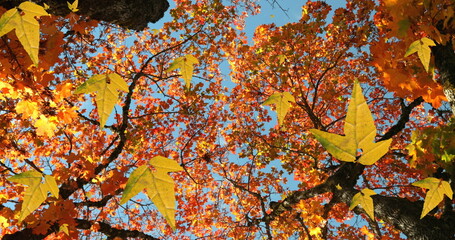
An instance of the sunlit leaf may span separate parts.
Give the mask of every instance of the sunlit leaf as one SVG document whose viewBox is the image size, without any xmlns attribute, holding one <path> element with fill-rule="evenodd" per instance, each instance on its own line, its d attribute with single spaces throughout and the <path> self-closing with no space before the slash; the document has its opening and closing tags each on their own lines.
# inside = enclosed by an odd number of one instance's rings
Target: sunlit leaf
<svg viewBox="0 0 455 240">
<path fill-rule="evenodd" d="M 436 45 L 433 40 L 425 37 L 418 40 L 417 40 L 412 43 L 411 44 L 407 50 L 405 54 L 405 57 L 417 52 L 418 56 L 424 67 L 427 72 L 429 71 L 430 66 L 431 50 L 430 46 L 434 46 Z"/>
<path fill-rule="evenodd" d="M 354 209 L 356 206 L 360 205 L 370 217 L 370 218 L 374 220 L 374 209 L 373 200 L 371 197 L 372 195 L 376 195 L 376 194 L 373 190 L 366 188 L 355 194 L 352 200 L 350 206 L 350 210 Z"/>
<path fill-rule="evenodd" d="M 69 236 L 69 233 L 68 224 L 62 224 L 61 226 L 60 224 L 59 231 L 59 232 L 63 232 L 67 235 Z"/>
<path fill-rule="evenodd" d="M 123 192 L 122 198 L 119 204 L 123 204 L 143 190 L 148 186 L 151 184 L 152 178 L 151 171 L 148 167 L 147 165 L 142 165 L 135 169 L 131 174 L 126 184 L 126 186 Z"/>
<path fill-rule="evenodd" d="M 34 64 L 37 65 L 38 63 L 39 42 L 40 38 L 39 27 L 39 22 L 34 18 L 37 17 L 48 15 L 44 8 L 34 3 L 28 1 L 21 3 L 18 7 L 9 10 L 1 16 L 0 21 L 0 37 L 14 29 L 17 37 Z"/>
<path fill-rule="evenodd" d="M 200 62 L 195 57 L 189 54 L 182 57 L 179 57 L 174 60 L 166 71 L 167 72 L 173 71 L 174 70 L 179 69 L 180 74 L 184 80 L 185 82 L 186 88 L 189 89 L 194 69 L 194 64 L 198 64 Z"/>
<path fill-rule="evenodd" d="M 443 200 L 445 195 L 452 199 L 453 193 L 450 184 L 446 181 L 432 177 L 429 177 L 422 180 L 413 183 L 412 185 L 419 187 L 424 188 L 429 190 L 426 195 L 422 212 L 420 218 L 422 218 L 426 215 L 438 205 Z"/>
<path fill-rule="evenodd" d="M 265 105 L 270 105 L 275 104 L 279 125 L 283 125 L 284 119 L 289 110 L 291 105 L 290 102 L 295 102 L 295 98 L 288 92 L 276 92 L 278 93 L 274 93 L 262 104 Z"/>
<path fill-rule="evenodd" d="M 73 3 L 67 2 L 68 7 L 72 12 L 76 12 L 79 11 L 78 6 L 78 0 L 75 0 Z"/>
<path fill-rule="evenodd" d="M 51 176 L 45 176 L 45 180 L 43 184 L 42 181 L 43 174 L 36 171 L 28 171 L 13 176 L 7 179 L 10 181 L 23 184 L 28 185 L 25 191 L 21 210 L 19 218 L 19 221 L 21 221 L 40 206 L 46 199 L 49 191 L 53 195 L 58 197 L 58 188 L 54 178 Z"/>
<path fill-rule="evenodd" d="M 52 119 L 56 119 L 56 117 L 54 116 L 49 117 L 49 118 L 44 115 L 40 115 L 40 118 L 33 124 L 36 128 L 36 134 L 40 136 L 46 136 L 50 138 L 50 137 L 54 136 L 55 132 L 55 131 L 57 128 L 56 124 L 52 121 L 50 120 Z"/>
<path fill-rule="evenodd" d="M 175 161 L 161 156 L 158 156 L 151 159 L 149 162 L 156 170 L 152 172 L 147 165 L 142 165 L 133 171 L 128 180 L 120 203 L 123 204 L 144 189 L 146 189 L 146 193 L 155 205 L 160 213 L 163 215 L 171 227 L 175 230 L 175 203 L 174 180 L 167 174 L 170 172 L 183 171 L 182 167 Z"/>
<path fill-rule="evenodd" d="M 333 156 L 341 161 L 352 162 L 356 161 L 357 150 L 361 150 L 362 154 L 357 161 L 364 165 L 369 165 L 373 164 L 383 156 L 387 152 L 392 140 L 391 139 L 375 143 L 376 129 L 373 118 L 361 90 L 360 84 L 356 81 L 348 108 L 344 130 L 345 136 L 341 136 L 336 134 L 324 132 L 316 129 L 309 130 L 314 134 L 316 138 L 327 150 Z"/>
<path fill-rule="evenodd" d="M 105 126 L 106 122 L 119 98 L 119 94 L 117 90 L 121 90 L 129 93 L 128 85 L 119 75 L 115 73 L 96 75 L 91 77 L 85 82 L 76 89 L 74 93 L 76 94 L 85 93 L 97 92 L 95 101 L 96 100 L 98 111 L 100 118 L 100 126 L 103 127 Z"/>
</svg>

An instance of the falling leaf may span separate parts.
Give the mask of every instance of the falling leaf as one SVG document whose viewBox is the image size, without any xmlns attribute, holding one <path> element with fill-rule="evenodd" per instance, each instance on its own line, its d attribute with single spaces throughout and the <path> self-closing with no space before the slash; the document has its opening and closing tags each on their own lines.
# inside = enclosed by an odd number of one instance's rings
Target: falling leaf
<svg viewBox="0 0 455 240">
<path fill-rule="evenodd" d="M 153 157 L 149 162 L 149 164 L 154 167 L 155 171 L 151 171 L 147 165 L 143 165 L 134 170 L 131 174 L 127 182 L 120 204 L 124 204 L 131 198 L 144 189 L 146 189 L 146 193 L 155 205 L 160 213 L 163 215 L 171 227 L 175 230 L 175 203 L 174 180 L 167 174 L 170 172 L 183 171 L 182 167 L 175 161 L 161 156 Z"/>
<path fill-rule="evenodd" d="M 446 181 L 432 177 L 429 177 L 422 180 L 413 183 L 412 185 L 415 186 L 427 189 L 429 189 L 426 195 L 423 208 L 421 215 L 421 219 L 437 206 L 444 199 L 444 195 L 447 195 L 452 200 L 453 193 L 450 184 Z"/>
<path fill-rule="evenodd" d="M 167 73 L 176 69 L 180 69 L 180 74 L 184 80 L 185 82 L 186 88 L 189 89 L 194 69 L 194 64 L 198 64 L 199 62 L 195 57 L 189 54 L 182 57 L 179 57 L 174 60 L 166 71 Z"/>
<path fill-rule="evenodd" d="M 76 0 L 72 3 L 67 2 L 68 7 L 72 12 L 76 12 L 79 11 L 78 6 L 78 0 Z"/>
<path fill-rule="evenodd" d="M 43 184 L 42 181 L 43 174 L 36 171 L 32 170 L 15 175 L 7 179 L 10 181 L 23 184 L 29 186 L 25 191 L 21 210 L 19 220 L 19 222 L 23 220 L 31 213 L 39 207 L 47 198 L 48 191 L 49 193 L 50 191 L 53 196 L 58 197 L 59 190 L 56 183 L 54 178 L 51 176 L 45 176 L 45 180 Z"/>
<path fill-rule="evenodd" d="M 416 52 L 417 52 L 418 56 L 426 71 L 429 72 L 430 65 L 431 51 L 430 46 L 434 46 L 436 45 L 433 40 L 425 37 L 423 38 L 415 41 L 410 45 L 405 54 L 405 58 L 406 57 Z"/>
<path fill-rule="evenodd" d="M 268 105 L 275 104 L 279 125 L 283 125 L 284 119 L 290 108 L 290 102 L 295 102 L 295 98 L 288 92 L 277 92 L 273 94 L 262 104 L 264 105 Z"/>
<path fill-rule="evenodd" d="M 342 161 L 351 162 L 357 161 L 364 165 L 369 165 L 373 164 L 383 156 L 387 152 L 392 140 L 391 139 L 375 143 L 374 140 L 377 132 L 372 115 L 367 105 L 361 89 L 360 84 L 356 81 L 352 94 L 348 110 L 344 127 L 345 136 L 343 136 L 314 129 L 310 130 L 315 136 L 318 141 L 336 158 Z M 358 160 L 356 160 L 358 148 L 362 150 L 362 154 Z"/>
<path fill-rule="evenodd" d="M 96 102 L 100 119 L 100 126 L 103 127 L 105 126 L 106 122 L 119 98 L 118 90 L 129 92 L 128 86 L 126 82 L 116 73 L 108 74 L 94 75 L 81 85 L 75 90 L 74 94 L 86 93 L 97 92 L 96 97 Z"/>
<path fill-rule="evenodd" d="M 374 220 L 374 209 L 373 200 L 371 197 L 372 195 L 376 195 L 376 194 L 373 190 L 366 188 L 355 194 L 352 199 L 351 204 L 349 209 L 351 210 L 355 208 L 356 206 L 360 205 L 370 217 L 370 218 Z"/>
<path fill-rule="evenodd" d="M 39 27 L 39 22 L 34 18 L 37 17 L 48 15 L 44 8 L 34 3 L 26 1 L 22 3 L 16 8 L 11 9 L 6 12 L 1 16 L 0 21 L 0 37 L 8 33 L 14 29 L 17 37 L 34 64 L 37 65 L 38 64 L 39 42 L 40 38 Z"/>
</svg>

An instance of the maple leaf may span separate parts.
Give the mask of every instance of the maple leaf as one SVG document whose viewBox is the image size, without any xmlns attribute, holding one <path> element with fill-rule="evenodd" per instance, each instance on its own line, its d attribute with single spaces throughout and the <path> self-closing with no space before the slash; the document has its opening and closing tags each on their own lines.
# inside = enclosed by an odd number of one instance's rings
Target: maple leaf
<svg viewBox="0 0 455 240">
<path fill-rule="evenodd" d="M 67 2 L 68 7 L 72 12 L 76 12 L 79 11 L 78 6 L 78 0 L 76 0 L 72 3 Z"/>
<path fill-rule="evenodd" d="M 59 232 L 64 232 L 68 237 L 69 235 L 69 233 L 68 224 L 63 224 L 59 226 Z"/>
<path fill-rule="evenodd" d="M 38 61 L 39 45 L 40 36 L 39 29 L 39 22 L 34 18 L 37 17 L 48 15 L 44 8 L 34 3 L 30 2 L 23 2 L 16 8 L 11 9 L 6 12 L 1 16 L 0 21 L 0 37 L 8 33 L 14 29 L 17 37 L 34 64 L 37 65 L 39 60 Z"/>
<path fill-rule="evenodd" d="M 54 122 L 49 120 L 54 120 L 57 118 L 53 116 L 49 118 L 43 115 L 40 115 L 40 117 L 33 125 L 37 128 L 36 130 L 36 134 L 40 136 L 46 136 L 50 137 L 54 136 L 54 132 L 57 128 L 56 124 Z"/>
<path fill-rule="evenodd" d="M 411 43 L 405 54 L 405 57 L 417 52 L 418 56 L 426 71 L 429 72 L 430 68 L 430 64 L 431 52 L 430 46 L 434 46 L 436 45 L 433 40 L 425 37 Z"/>
<path fill-rule="evenodd" d="M 152 172 L 147 165 L 143 165 L 134 170 L 131 174 L 126 184 L 120 204 L 124 204 L 130 199 L 144 189 L 146 189 L 146 195 L 150 198 L 157 208 L 159 212 L 163 215 L 171 227 L 175 230 L 175 202 L 174 183 L 172 178 L 167 174 L 170 172 L 182 171 L 184 169 L 175 161 L 164 157 L 158 156 L 151 159 L 148 163 L 156 169 Z"/>
<path fill-rule="evenodd" d="M 271 95 L 263 104 L 264 105 L 268 105 L 275 104 L 278 118 L 278 121 L 279 125 L 283 125 L 284 119 L 290 108 L 290 102 L 295 102 L 295 98 L 288 92 L 276 92 Z"/>
<path fill-rule="evenodd" d="M 314 134 L 317 140 L 336 158 L 342 161 L 351 162 L 358 162 L 364 165 L 372 165 L 383 156 L 387 152 L 392 140 L 390 139 L 375 143 L 374 140 L 377 130 L 374 124 L 373 118 L 361 90 L 360 85 L 356 80 L 349 105 L 344 128 L 345 136 L 326 132 L 315 129 L 310 129 L 310 132 Z M 356 160 L 358 148 L 362 150 L 362 154 L 358 160 Z"/>
<path fill-rule="evenodd" d="M 198 64 L 199 62 L 195 57 L 189 54 L 182 57 L 179 57 L 174 60 L 166 71 L 167 73 L 176 69 L 180 69 L 180 74 L 184 80 L 185 82 L 186 88 L 189 89 L 194 69 L 194 64 Z"/>
<path fill-rule="evenodd" d="M 367 188 L 365 188 L 353 196 L 349 209 L 351 210 L 355 208 L 356 206 L 360 205 L 370 217 L 370 218 L 374 220 L 374 210 L 373 199 L 370 197 L 377 194 L 372 190 Z"/>
<path fill-rule="evenodd" d="M 55 180 L 52 176 L 45 175 L 43 184 L 42 182 L 43 174 L 33 170 L 25 172 L 13 176 L 7 179 L 10 181 L 30 186 L 25 190 L 23 202 L 20 214 L 19 221 L 20 222 L 31 213 L 35 210 L 46 200 L 49 191 L 54 197 L 58 198 L 59 194 L 59 189 Z"/>
<path fill-rule="evenodd" d="M 116 73 L 112 73 L 108 74 L 95 75 L 91 77 L 85 82 L 81 85 L 75 90 L 74 94 L 86 93 L 97 92 L 95 100 L 96 100 L 98 111 L 100 118 L 100 126 L 103 127 L 105 126 L 106 122 L 119 98 L 118 90 L 129 92 L 128 86 L 126 82 Z"/>
<path fill-rule="evenodd" d="M 446 181 L 432 177 L 429 177 L 422 180 L 412 183 L 413 186 L 424 188 L 429 190 L 426 195 L 424 202 L 423 209 L 421 215 L 421 219 L 426 215 L 433 209 L 444 199 L 444 195 L 447 195 L 452 200 L 453 193 L 450 184 Z"/>
<path fill-rule="evenodd" d="M 39 113 L 39 109 L 37 104 L 38 103 L 27 100 L 23 101 L 18 102 L 15 109 L 18 114 L 24 114 L 21 116 L 25 119 L 26 119 L 30 117 L 34 119 L 38 118 Z"/>
</svg>

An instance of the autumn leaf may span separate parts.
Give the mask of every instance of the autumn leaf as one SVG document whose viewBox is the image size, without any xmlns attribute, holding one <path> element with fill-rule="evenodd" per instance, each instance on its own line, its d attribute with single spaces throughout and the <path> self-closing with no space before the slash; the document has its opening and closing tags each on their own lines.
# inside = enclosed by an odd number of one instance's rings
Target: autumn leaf
<svg viewBox="0 0 455 240">
<path fill-rule="evenodd" d="M 43 115 L 40 115 L 40 117 L 33 125 L 37 128 L 36 130 L 36 134 L 40 136 L 45 136 L 50 137 L 54 136 L 54 133 L 57 128 L 55 121 L 51 121 L 56 119 L 55 115 L 49 118 Z"/>
<path fill-rule="evenodd" d="M 376 129 L 373 118 L 361 90 L 360 84 L 356 80 L 348 109 L 344 130 L 345 136 L 335 134 L 321 131 L 316 129 L 311 129 L 310 132 L 314 134 L 316 138 L 327 150 L 333 156 L 341 161 L 352 162 L 356 161 L 364 165 L 372 165 L 383 156 L 387 152 L 392 140 L 391 139 L 375 143 Z M 362 150 L 362 154 L 358 160 L 356 160 L 358 148 Z"/>
<path fill-rule="evenodd" d="M 47 198 L 48 191 L 55 197 L 58 198 L 59 194 L 59 189 L 53 177 L 45 175 L 44 183 L 42 183 L 43 174 L 33 170 L 19 174 L 15 175 L 7 179 L 10 181 L 23 184 L 29 186 L 25 191 L 21 210 L 19 220 L 20 221 L 24 220 L 27 216 L 39 207 Z"/>
<path fill-rule="evenodd" d="M 120 204 L 124 204 L 130 199 L 144 189 L 146 189 L 146 193 L 155 205 L 160 213 L 163 215 L 171 227 L 175 230 L 175 204 L 174 181 L 168 174 L 168 172 L 174 172 L 183 170 L 179 164 L 175 161 L 161 156 L 153 157 L 148 163 L 154 167 L 155 171 L 151 171 L 147 165 L 143 165 L 134 170 L 131 174 L 127 182 Z"/>
<path fill-rule="evenodd" d="M 279 125 L 283 125 L 284 119 L 290 108 L 290 102 L 295 102 L 295 98 L 288 92 L 276 92 L 271 95 L 263 104 L 264 105 L 270 105 L 275 104 L 278 120 Z"/>
<path fill-rule="evenodd" d="M 0 21 L 0 37 L 6 34 L 14 29 L 17 37 L 34 64 L 37 65 L 38 63 L 38 56 L 40 35 L 39 30 L 39 22 L 34 18 L 37 17 L 48 15 L 44 8 L 34 3 L 26 1 L 22 3 L 16 8 L 11 9 L 6 12 L 1 16 Z"/>
<path fill-rule="evenodd" d="M 374 220 L 374 210 L 373 199 L 370 197 L 377 194 L 372 190 L 367 188 L 365 188 L 353 196 L 349 209 L 351 210 L 355 208 L 356 206 L 360 205 L 370 217 L 370 218 Z"/>
<path fill-rule="evenodd" d="M 189 54 L 182 57 L 179 57 L 174 60 L 166 71 L 167 73 L 176 69 L 180 69 L 180 74 L 184 80 L 185 82 L 186 88 L 189 89 L 194 69 L 194 64 L 198 64 L 199 62 L 195 57 Z"/>
<path fill-rule="evenodd" d="M 39 114 L 39 109 L 37 104 L 38 103 L 27 100 L 25 100 L 17 103 L 16 108 L 15 108 L 17 113 L 22 115 L 23 118 L 26 119 L 30 117 L 34 119 L 37 119 Z"/>
<path fill-rule="evenodd" d="M 423 38 L 415 41 L 410 45 L 405 54 L 405 57 L 417 52 L 418 56 L 426 71 L 429 72 L 430 65 L 431 51 L 430 46 L 434 46 L 436 45 L 433 40 L 425 37 Z"/>
<path fill-rule="evenodd" d="M 76 12 L 79 11 L 78 6 L 78 0 L 75 0 L 73 3 L 67 2 L 68 7 L 72 12 Z"/>
<path fill-rule="evenodd" d="M 426 195 L 423 208 L 421 215 L 421 219 L 426 215 L 440 203 L 444 199 L 444 195 L 447 195 L 452 200 L 453 193 L 450 184 L 446 181 L 432 177 L 429 177 L 422 180 L 413 183 L 412 185 L 415 186 L 427 189 L 429 189 Z"/>
<path fill-rule="evenodd" d="M 59 232 L 64 232 L 68 237 L 69 235 L 69 233 L 68 224 L 63 224 L 59 226 Z"/>
<path fill-rule="evenodd" d="M 85 82 L 81 85 L 75 90 L 74 94 L 86 93 L 97 92 L 96 97 L 96 101 L 100 118 L 100 126 L 103 127 L 105 126 L 106 122 L 119 98 L 118 90 L 129 92 L 128 86 L 126 82 L 122 78 L 122 77 L 115 73 L 96 75 L 91 77 Z"/>
</svg>

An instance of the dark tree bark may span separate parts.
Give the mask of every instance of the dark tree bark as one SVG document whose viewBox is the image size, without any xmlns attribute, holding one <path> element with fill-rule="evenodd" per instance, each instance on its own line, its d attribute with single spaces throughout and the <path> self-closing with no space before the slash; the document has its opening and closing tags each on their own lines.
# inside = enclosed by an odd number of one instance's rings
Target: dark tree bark
<svg viewBox="0 0 455 240">
<path fill-rule="evenodd" d="M 124 28 L 136 30 L 143 30 L 149 22 L 154 23 L 163 17 L 165 12 L 168 8 L 169 4 L 167 0 L 79 0 L 78 11 L 75 13 L 80 15 L 87 16 L 93 19 L 104 21 L 116 24 Z M 45 3 L 49 6 L 48 12 L 54 15 L 64 16 L 70 13 L 67 3 L 67 0 L 34 0 L 35 3 L 42 5 Z M 17 6 L 26 0 L 0 0 L 0 6 L 9 9 Z M 69 0 L 68 2 L 72 2 L 75 0 Z"/>
<path fill-rule="evenodd" d="M 442 45 L 438 44 L 432 48 L 432 53 L 434 56 L 435 62 L 435 66 L 440 76 L 439 81 L 443 86 L 446 97 L 449 103 L 453 114 L 455 114 L 455 53 L 453 49 L 452 43 L 449 41 L 446 45 Z"/>
</svg>

